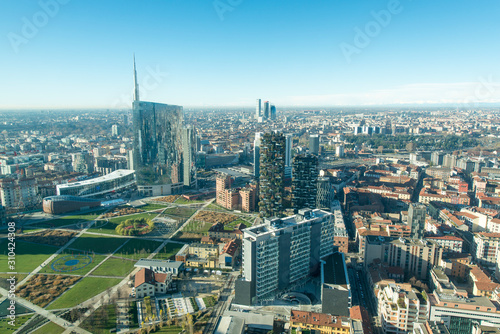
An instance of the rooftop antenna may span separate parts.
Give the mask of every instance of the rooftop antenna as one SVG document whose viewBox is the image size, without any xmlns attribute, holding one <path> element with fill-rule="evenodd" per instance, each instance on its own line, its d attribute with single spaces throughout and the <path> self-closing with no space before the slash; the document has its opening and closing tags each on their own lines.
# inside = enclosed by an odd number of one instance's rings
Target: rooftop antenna
<svg viewBox="0 0 500 334">
<path fill-rule="evenodd" d="M 140 100 L 139 95 L 139 86 L 137 80 L 136 62 L 135 59 L 135 52 L 133 57 L 134 59 L 134 95 L 134 101 L 138 101 Z"/>
</svg>

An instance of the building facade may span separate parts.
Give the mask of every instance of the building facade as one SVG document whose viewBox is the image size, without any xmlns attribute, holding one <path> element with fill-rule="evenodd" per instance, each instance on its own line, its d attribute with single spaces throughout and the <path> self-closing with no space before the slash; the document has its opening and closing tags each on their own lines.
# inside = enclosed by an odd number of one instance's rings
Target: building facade
<svg viewBox="0 0 500 334">
<path fill-rule="evenodd" d="M 134 64 L 135 88 L 135 95 L 133 103 L 133 129 L 134 133 L 133 152 L 133 165 L 136 171 L 139 192 L 147 196 L 167 195 L 179 192 L 184 184 L 184 155 L 182 142 L 183 138 L 183 107 L 181 106 L 139 101 L 139 88 L 137 84 L 137 77 Z M 191 177 L 192 165 L 194 161 L 190 160 L 186 168 L 187 174 Z M 192 140 L 191 136 L 186 135 L 186 139 Z M 187 156 L 191 157 L 189 149 Z M 191 184 L 191 179 L 185 181 Z"/>
<path fill-rule="evenodd" d="M 388 263 L 390 266 L 401 267 L 406 274 L 414 275 L 419 279 L 427 279 L 430 270 L 434 265 L 438 265 L 441 261 L 442 257 L 442 248 L 437 244 L 430 241 L 404 238 L 388 237 L 367 236 L 365 242 L 365 265 L 371 264 L 375 259 L 379 259 L 383 262 Z"/>
<path fill-rule="evenodd" d="M 387 334 L 402 334 L 413 333 L 414 322 L 425 322 L 430 312 L 430 304 L 417 291 L 402 287 L 395 284 L 389 284 L 383 289 L 379 290 L 377 298 L 378 300 L 378 313 L 383 331 Z"/>
<path fill-rule="evenodd" d="M 132 188 L 136 186 L 135 172 L 132 170 L 118 170 L 109 174 L 99 177 L 87 180 L 57 185 L 56 188 L 57 195 L 67 195 L 83 197 L 101 196 L 110 193 L 114 193 L 125 189 Z"/>
<path fill-rule="evenodd" d="M 296 210 L 304 208 L 316 208 L 318 168 L 318 160 L 317 156 L 310 154 L 300 154 L 293 157 L 293 167 L 292 190 L 292 207 Z"/>
<path fill-rule="evenodd" d="M 251 305 L 268 300 L 272 300 L 279 291 L 285 288 L 290 288 L 297 284 L 301 284 L 310 274 L 320 272 L 320 259 L 329 254 L 333 253 L 334 221 L 332 213 L 316 209 L 314 210 L 300 210 L 297 215 L 284 218 L 265 219 L 264 224 L 245 229 L 242 244 L 243 249 L 242 256 L 243 278 L 236 283 L 236 304 Z"/>
<path fill-rule="evenodd" d="M 409 204 L 408 213 L 408 223 L 411 227 L 411 238 L 421 239 L 423 237 L 425 229 L 426 207 L 425 205 L 416 203 Z"/>
<path fill-rule="evenodd" d="M 282 216 L 284 210 L 283 206 L 284 192 L 285 155 L 285 136 L 281 133 L 272 132 L 263 134 L 261 139 L 260 156 L 259 200 L 259 209 L 261 216 L 265 217 Z"/>
</svg>

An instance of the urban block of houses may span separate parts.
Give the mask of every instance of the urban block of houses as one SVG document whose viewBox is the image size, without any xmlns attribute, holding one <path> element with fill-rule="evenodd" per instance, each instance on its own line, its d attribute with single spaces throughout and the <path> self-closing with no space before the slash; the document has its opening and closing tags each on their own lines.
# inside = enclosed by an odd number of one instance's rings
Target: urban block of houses
<svg viewBox="0 0 500 334">
<path fill-rule="evenodd" d="M 161 294 L 166 294 L 169 289 L 170 289 L 172 281 L 172 273 L 156 273 L 151 270 L 146 268 L 143 268 L 136 273 L 134 286 L 135 288 L 136 298 L 143 298 L 147 296 L 155 296 Z"/>
<path fill-rule="evenodd" d="M 241 247 L 239 242 L 235 239 L 231 239 L 226 242 L 216 244 L 214 240 L 208 237 L 202 242 L 189 244 L 184 246 L 175 256 L 176 261 L 182 261 L 186 267 L 214 269 L 219 268 L 228 269 L 233 267 L 236 263 L 236 261 L 239 256 Z"/>
</svg>

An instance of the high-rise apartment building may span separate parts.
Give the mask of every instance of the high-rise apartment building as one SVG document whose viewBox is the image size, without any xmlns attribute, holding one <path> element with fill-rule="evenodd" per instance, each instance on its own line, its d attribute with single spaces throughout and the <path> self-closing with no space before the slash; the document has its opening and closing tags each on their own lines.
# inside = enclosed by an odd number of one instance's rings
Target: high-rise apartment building
<svg viewBox="0 0 500 334">
<path fill-rule="evenodd" d="M 316 208 L 330 210 L 331 204 L 333 200 L 334 196 L 334 191 L 329 177 L 320 177 L 317 179 L 316 202 Z"/>
<path fill-rule="evenodd" d="M 476 261 L 484 265 L 492 267 L 496 265 L 497 260 L 500 255 L 500 233 L 478 232 L 480 233 L 475 233 L 473 238 L 472 253 Z"/>
<path fill-rule="evenodd" d="M 266 120 L 269 119 L 270 115 L 270 103 L 269 101 L 265 101 L 264 103 L 263 118 L 264 119 Z"/>
<path fill-rule="evenodd" d="M 39 204 L 41 204 L 41 200 L 38 195 L 38 184 L 36 178 L 24 178 L 18 179 L 7 177 L 0 180 L 0 193 L 1 205 L 8 210 L 13 209 L 21 210 L 30 209 L 34 209 Z"/>
<path fill-rule="evenodd" d="M 321 264 L 320 259 L 329 254 L 333 253 L 334 222 L 332 213 L 316 209 L 314 210 L 302 210 L 296 215 L 284 218 L 265 219 L 264 224 L 248 228 L 244 230 L 242 245 L 243 250 L 242 257 L 243 279 L 237 282 L 235 304 L 251 305 L 268 300 L 272 300 L 279 290 L 290 287 L 304 281 L 310 274 L 319 272 Z"/>
<path fill-rule="evenodd" d="M 135 167 L 139 192 L 146 196 L 166 195 L 180 192 L 183 187 L 183 161 L 182 138 L 183 108 L 180 106 L 140 101 L 139 96 L 139 87 L 137 83 L 137 75 L 134 62 L 135 93 L 133 107 L 134 152 L 132 165 Z"/>
<path fill-rule="evenodd" d="M 309 142 L 309 150 L 311 154 L 319 155 L 319 146 L 320 140 L 319 135 L 315 134 L 316 135 L 310 135 Z"/>
<path fill-rule="evenodd" d="M 291 178 L 292 176 L 292 152 L 293 140 L 293 136 L 292 134 L 288 134 L 284 137 L 286 138 L 285 159 L 285 178 Z"/>
<path fill-rule="evenodd" d="M 111 132 L 112 136 L 118 136 L 119 134 L 119 126 L 117 124 L 113 124 L 115 125 L 112 125 Z"/>
<path fill-rule="evenodd" d="M 342 145 L 338 145 L 336 148 L 336 156 L 340 158 L 344 158 L 345 155 L 344 150 L 344 146 Z"/>
<path fill-rule="evenodd" d="M 301 154 L 294 156 L 293 161 L 292 197 L 292 207 L 296 210 L 304 208 L 316 208 L 316 201 L 318 170 L 318 160 L 317 156 L 310 154 Z"/>
<path fill-rule="evenodd" d="M 414 238 L 419 239 L 423 238 L 425 229 L 426 207 L 425 205 L 418 203 L 410 203 L 408 211 L 408 223 L 411 227 L 411 237 Z"/>
<path fill-rule="evenodd" d="M 263 134 L 261 138 L 260 155 L 259 202 L 259 209 L 261 216 L 266 217 L 282 216 L 284 210 L 283 205 L 284 194 L 285 152 L 285 136 L 281 133 L 272 132 Z"/>
<path fill-rule="evenodd" d="M 256 121 L 259 117 L 261 117 L 262 114 L 261 99 L 257 99 L 256 102 L 256 110 L 255 117 Z"/>
<path fill-rule="evenodd" d="M 195 164 L 196 160 L 196 134 L 194 128 L 190 126 L 188 126 L 182 129 L 183 136 L 182 139 L 183 161 L 183 181 L 185 186 L 190 187 L 196 187 L 196 168 Z"/>
<path fill-rule="evenodd" d="M 93 172 L 94 170 L 94 160 L 92 156 L 89 152 L 85 151 L 84 152 L 80 152 L 71 154 L 72 160 L 72 165 L 73 171 L 82 173 L 86 173 L 88 174 Z"/>
<path fill-rule="evenodd" d="M 254 177 L 258 179 L 260 176 L 260 153 L 261 139 L 262 133 L 258 132 L 255 134 L 254 145 Z"/>
<path fill-rule="evenodd" d="M 383 331 L 387 334 L 402 334 L 413 333 L 413 327 L 415 322 L 425 322 L 430 312 L 430 304 L 417 290 L 412 290 L 410 285 L 400 285 L 390 284 L 383 289 L 379 290 L 378 297 L 378 313 Z"/>
<path fill-rule="evenodd" d="M 432 267 L 441 264 L 443 250 L 437 243 L 420 239 L 413 239 L 390 237 L 367 236 L 365 241 L 364 262 L 367 267 L 370 264 L 376 259 L 389 264 L 391 266 L 396 266 L 401 268 L 409 275 L 413 275 L 420 279 L 427 279 L 429 272 Z"/>
<path fill-rule="evenodd" d="M 271 105 L 270 108 L 270 119 L 272 120 L 276 120 L 276 109 L 275 105 Z"/>
<path fill-rule="evenodd" d="M 438 166 L 443 165 L 445 153 L 443 152 L 432 152 L 431 155 L 431 161 L 434 166 Z"/>
</svg>

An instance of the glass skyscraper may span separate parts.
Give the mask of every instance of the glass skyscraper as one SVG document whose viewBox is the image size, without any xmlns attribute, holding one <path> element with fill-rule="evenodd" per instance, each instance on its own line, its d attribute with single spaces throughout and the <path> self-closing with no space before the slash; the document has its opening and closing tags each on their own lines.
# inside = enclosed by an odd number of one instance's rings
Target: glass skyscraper
<svg viewBox="0 0 500 334">
<path fill-rule="evenodd" d="M 182 132 L 183 108 L 179 106 L 139 101 L 133 101 L 134 153 L 134 166 L 136 170 L 137 180 L 138 184 L 170 184 L 183 182 L 181 166 L 182 164 Z"/>
<path fill-rule="evenodd" d="M 183 160 L 191 156 L 191 151 L 183 152 L 183 107 L 181 106 L 139 101 L 139 87 L 137 83 L 137 76 L 134 59 L 135 94 L 133 105 L 133 122 L 134 140 L 131 166 L 135 168 L 139 191 L 147 195 L 165 195 L 177 192 L 183 188 L 185 171 L 183 167 Z M 191 128 L 184 136 L 188 143 L 193 144 Z M 188 170 L 194 159 L 188 159 Z M 191 176 L 189 172 L 187 183 L 191 183 Z"/>
</svg>

